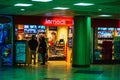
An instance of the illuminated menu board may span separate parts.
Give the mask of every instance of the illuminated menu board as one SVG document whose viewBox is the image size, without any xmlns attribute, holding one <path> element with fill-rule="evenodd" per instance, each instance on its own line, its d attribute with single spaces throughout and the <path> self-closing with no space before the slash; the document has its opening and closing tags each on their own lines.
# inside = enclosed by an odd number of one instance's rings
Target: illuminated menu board
<svg viewBox="0 0 120 80">
<path fill-rule="evenodd" d="M 38 25 L 24 25 L 24 33 L 33 34 L 37 34 L 39 32 L 46 32 L 46 26 Z"/>
<path fill-rule="evenodd" d="M 105 28 L 99 27 L 98 28 L 98 38 L 113 38 L 114 28 L 107 28 L 103 27 Z"/>
<path fill-rule="evenodd" d="M 26 63 L 26 41 L 19 41 L 17 42 L 16 43 L 16 56 L 15 60 L 16 58 L 15 62 L 19 64 L 21 63 L 22 64 Z"/>
</svg>

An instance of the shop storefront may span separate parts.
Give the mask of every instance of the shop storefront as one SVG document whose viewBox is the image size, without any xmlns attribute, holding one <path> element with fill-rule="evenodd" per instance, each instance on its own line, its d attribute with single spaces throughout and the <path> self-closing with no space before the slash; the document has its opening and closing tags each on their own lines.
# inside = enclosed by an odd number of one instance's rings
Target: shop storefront
<svg viewBox="0 0 120 80">
<path fill-rule="evenodd" d="M 25 64 L 23 63 L 28 63 L 30 62 L 29 58 L 30 56 L 28 47 L 27 42 L 33 34 L 37 36 L 35 37 L 39 37 L 39 35 L 43 35 L 45 36 L 48 47 L 47 56 L 49 61 L 50 60 L 68 60 L 67 57 L 68 57 L 67 52 L 68 54 L 67 50 L 68 52 L 68 47 L 71 47 L 72 45 L 72 35 L 73 18 L 71 17 L 32 17 L 34 19 L 31 21 L 26 19 L 26 20 L 20 21 L 18 20 L 22 18 L 18 16 L 13 18 L 17 21 L 15 21 L 15 29 L 16 45 L 17 45 L 16 48 L 16 55 L 17 55 L 15 59 L 17 65 L 17 63 Z M 25 16 L 24 18 L 24 15 L 22 19 L 26 18 L 30 19 L 31 17 L 31 16 L 27 17 Z M 36 20 L 37 22 L 33 21 Z M 19 52 L 20 51 L 22 52 Z M 22 54 L 19 54 L 20 53 Z"/>
<path fill-rule="evenodd" d="M 110 20 L 101 19 L 97 20 L 92 21 L 94 22 L 93 27 L 94 25 L 94 40 L 93 38 L 94 42 L 94 48 L 93 59 L 93 63 L 99 63 L 97 64 L 102 63 L 108 64 L 107 63 L 109 64 L 112 63 L 120 63 L 120 30 L 118 22 L 120 21 L 116 20 Z M 103 22 L 100 22 L 101 21 Z"/>
</svg>

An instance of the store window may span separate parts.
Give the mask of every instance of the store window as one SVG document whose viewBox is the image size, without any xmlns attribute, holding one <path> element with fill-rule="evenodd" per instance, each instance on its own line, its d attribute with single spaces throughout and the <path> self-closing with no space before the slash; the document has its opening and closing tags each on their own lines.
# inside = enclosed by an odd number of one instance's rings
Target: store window
<svg viewBox="0 0 120 80">
<path fill-rule="evenodd" d="M 34 35 L 32 34 L 36 35 L 37 38 L 37 34 L 41 33 L 45 33 L 46 31 L 46 26 L 38 25 L 16 25 L 15 29 L 16 39 L 17 40 L 26 40 L 30 39 L 31 35 Z"/>
<path fill-rule="evenodd" d="M 105 61 L 106 59 L 107 61 L 110 60 L 108 61 L 120 60 L 120 28 L 116 28 L 106 27 L 97 27 L 99 28 L 95 28 L 95 32 L 94 36 L 95 34 L 94 38 L 95 36 L 94 45 L 95 43 L 94 48 L 95 51 L 94 52 L 94 60 L 100 61 L 103 60 Z"/>
</svg>

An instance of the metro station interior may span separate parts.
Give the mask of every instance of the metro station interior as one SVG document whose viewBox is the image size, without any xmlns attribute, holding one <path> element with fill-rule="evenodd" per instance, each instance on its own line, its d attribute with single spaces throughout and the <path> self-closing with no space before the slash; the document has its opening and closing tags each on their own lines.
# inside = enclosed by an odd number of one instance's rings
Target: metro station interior
<svg viewBox="0 0 120 80">
<path fill-rule="evenodd" d="M 97 0 L 10 0 L 4 1 L 6 0 L 0 0 L 0 76 L 0 80 L 58 80 L 119 80 L 120 78 L 120 20 L 120 0 L 103 0 L 105 1 Z M 47 49 L 47 53 L 45 53 L 46 61 L 45 65 L 41 65 L 42 60 L 41 55 L 36 51 L 36 63 L 38 64 L 33 64 L 33 60 L 31 58 L 30 49 L 28 43 L 32 35 L 35 35 L 37 40 L 40 35 L 44 36 L 46 41 Z"/>
</svg>

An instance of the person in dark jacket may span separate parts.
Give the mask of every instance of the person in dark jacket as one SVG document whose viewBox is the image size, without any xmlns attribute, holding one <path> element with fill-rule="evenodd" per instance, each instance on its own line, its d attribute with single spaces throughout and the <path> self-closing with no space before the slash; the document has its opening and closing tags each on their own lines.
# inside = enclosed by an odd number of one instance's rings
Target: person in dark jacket
<svg viewBox="0 0 120 80">
<path fill-rule="evenodd" d="M 36 51 L 38 44 L 37 40 L 36 39 L 35 35 L 32 35 L 30 40 L 28 41 L 28 45 L 30 49 L 31 59 L 32 60 L 32 56 L 34 56 L 34 64 L 36 64 Z M 31 62 L 32 62 L 33 61 L 31 61 Z"/>
<path fill-rule="evenodd" d="M 43 36 L 39 39 L 40 45 L 39 43 L 38 49 L 41 48 L 42 48 L 43 51 L 40 51 L 40 53 L 42 57 L 42 64 L 40 65 L 45 65 L 45 62 L 46 56 L 45 56 L 47 52 L 47 47 L 46 42 L 44 36 Z"/>
</svg>

